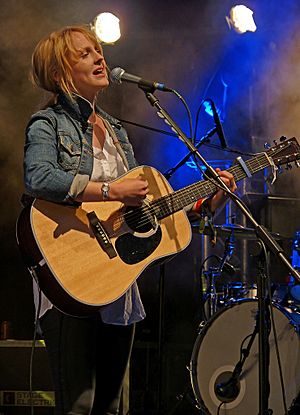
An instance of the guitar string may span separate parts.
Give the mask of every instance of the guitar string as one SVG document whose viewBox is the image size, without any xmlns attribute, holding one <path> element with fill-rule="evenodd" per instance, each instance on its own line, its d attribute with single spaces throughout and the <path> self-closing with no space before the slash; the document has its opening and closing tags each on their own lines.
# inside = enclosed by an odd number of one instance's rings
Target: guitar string
<svg viewBox="0 0 300 415">
<path fill-rule="evenodd" d="M 182 205 L 180 203 L 184 197 L 186 203 L 187 196 L 190 196 L 190 191 L 193 186 L 200 188 L 208 187 L 209 191 L 207 195 L 212 194 L 217 188 L 217 186 L 206 180 L 201 183 L 197 182 L 175 192 L 165 195 L 162 197 L 152 201 L 150 206 L 145 205 L 120 215 L 114 223 L 118 226 L 126 222 L 126 218 L 128 217 L 132 223 L 138 219 L 143 215 L 148 216 L 143 219 L 139 221 L 135 229 L 139 229 L 146 225 L 152 224 L 149 216 L 153 217 L 152 215 L 157 216 L 156 210 L 158 209 L 159 213 L 163 213 L 162 218 L 172 214 L 181 209 Z M 254 158 L 246 161 L 246 163 L 252 172 L 255 173 L 270 165 L 268 155 L 269 151 L 260 154 Z M 242 168 L 238 163 L 227 170 L 234 171 L 234 176 L 237 181 L 246 177 Z M 277 150 L 272 149 L 272 156 L 273 156 L 282 151 L 282 147 Z M 179 199 L 172 205 L 168 204 L 167 200 L 171 201 L 172 198 Z M 190 203 L 192 203 L 198 199 L 190 198 Z M 118 233 L 114 232 L 111 236 L 115 236 Z M 263 160 L 265 163 L 261 164 Z"/>
<path fill-rule="evenodd" d="M 139 229 L 148 224 L 151 224 L 149 217 L 157 216 L 157 210 L 163 214 L 162 218 L 166 215 L 174 213 L 180 209 L 182 199 L 189 200 L 187 204 L 192 203 L 198 199 L 194 196 L 190 196 L 190 191 L 193 186 L 197 187 L 208 188 L 207 196 L 211 194 L 217 189 L 217 186 L 206 180 L 201 183 L 197 182 L 190 185 L 185 188 L 173 193 L 171 193 L 150 202 L 150 206 L 145 205 L 120 215 L 114 222 L 115 226 L 120 226 L 128 219 L 132 223 L 138 221 L 137 225 L 134 229 Z M 261 170 L 269 165 L 271 163 L 266 163 L 267 158 L 265 152 L 260 155 L 247 161 L 246 163 L 250 169 L 254 173 Z M 237 181 L 245 177 L 245 174 L 241 166 L 237 164 L 228 169 L 230 171 L 234 170 L 234 176 Z M 180 199 L 171 205 L 167 200 L 171 203 L 171 198 Z M 114 232 L 111 236 L 115 236 L 118 232 Z M 141 219 L 141 215 L 144 215 L 145 217 Z M 263 160 L 265 163 L 261 164 Z"/>
<path fill-rule="evenodd" d="M 167 203 L 166 200 L 171 201 L 172 198 L 178 199 L 180 203 L 184 197 L 184 203 L 188 205 L 189 203 L 186 203 L 187 196 L 190 196 L 190 190 L 194 187 L 208 187 L 209 191 L 206 195 L 212 194 L 218 187 L 207 181 L 201 183 L 194 183 L 187 187 L 176 192 L 164 196 L 151 202 L 152 206 L 143 206 L 122 215 L 115 221 L 116 224 L 120 224 L 126 222 L 126 217 L 130 217 L 130 221 L 133 222 L 140 218 L 143 213 L 145 217 L 148 213 L 148 217 L 141 219 L 135 229 L 139 229 L 148 224 L 151 224 L 149 216 L 154 217 L 150 215 L 158 216 L 156 211 L 162 214 L 161 217 L 162 218 L 178 211 L 182 207 L 181 204 L 175 201 L 173 205 Z M 265 153 L 263 153 L 254 159 L 251 159 L 246 162 L 252 171 L 254 173 L 269 165 L 270 163 L 266 163 L 267 158 Z M 228 170 L 238 170 L 234 172 L 235 179 L 238 180 L 245 177 L 245 174 L 240 165 L 234 165 Z M 196 200 L 193 196 L 190 202 L 191 204 Z M 261 163 L 264 159 L 263 168 Z"/>
</svg>

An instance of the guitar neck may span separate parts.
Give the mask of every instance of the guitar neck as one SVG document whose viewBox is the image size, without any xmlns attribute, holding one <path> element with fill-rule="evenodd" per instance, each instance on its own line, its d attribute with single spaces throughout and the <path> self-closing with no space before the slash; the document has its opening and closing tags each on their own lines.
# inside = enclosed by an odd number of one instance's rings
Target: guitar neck
<svg viewBox="0 0 300 415">
<path fill-rule="evenodd" d="M 176 191 L 170 194 L 157 199 L 150 204 L 158 219 L 162 219 L 178 211 L 202 198 L 208 197 L 218 190 L 218 186 L 214 184 L 213 180 L 203 180 Z M 270 160 L 266 153 L 262 153 L 245 162 L 246 165 L 250 173 L 254 174 L 271 165 Z M 246 173 L 239 163 L 231 167 L 227 170 L 233 175 L 236 182 L 237 182 L 247 177 Z"/>
</svg>

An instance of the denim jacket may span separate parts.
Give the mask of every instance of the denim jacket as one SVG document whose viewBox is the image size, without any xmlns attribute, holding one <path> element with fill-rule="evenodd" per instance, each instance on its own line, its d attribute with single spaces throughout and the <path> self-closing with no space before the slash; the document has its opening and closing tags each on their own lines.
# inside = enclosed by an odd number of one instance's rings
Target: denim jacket
<svg viewBox="0 0 300 415">
<path fill-rule="evenodd" d="M 61 94 L 58 98 L 57 104 L 44 110 L 39 111 L 31 117 L 26 130 L 26 137 L 24 163 L 25 184 L 26 192 L 34 198 L 41 198 L 58 203 L 73 203 L 77 195 L 83 191 L 91 176 L 93 168 L 92 125 L 88 124 L 88 119 L 93 109 L 90 103 L 80 96 L 75 96 L 75 101 L 71 101 L 67 96 Z M 136 281 L 124 295 L 112 303 L 99 308 L 102 319 L 105 323 L 125 325 L 134 323 L 144 318 L 145 314 Z M 115 144 L 119 152 L 129 169 L 137 166 L 132 147 L 127 136 L 125 129 L 121 126 L 120 122 L 97 107 L 96 112 L 104 119 L 112 134 L 116 137 Z M 40 316 L 53 306 L 46 297 L 42 294 Z M 38 289 L 34 282 L 34 296 L 36 309 L 38 309 Z"/>
<path fill-rule="evenodd" d="M 25 184 L 26 192 L 36 198 L 42 198 L 59 203 L 63 202 L 70 203 L 85 187 L 90 179 L 93 168 L 92 125 L 88 124 L 88 119 L 93 109 L 90 103 L 80 96 L 75 96 L 75 102 L 62 93 L 58 98 L 57 104 L 44 110 L 40 110 L 31 117 L 26 129 L 26 137 L 24 163 Z M 121 156 L 125 157 L 130 169 L 137 165 L 132 148 L 125 130 L 118 120 L 109 115 L 99 108 L 95 110 L 112 128 L 119 143 L 119 151 L 123 152 Z"/>
</svg>

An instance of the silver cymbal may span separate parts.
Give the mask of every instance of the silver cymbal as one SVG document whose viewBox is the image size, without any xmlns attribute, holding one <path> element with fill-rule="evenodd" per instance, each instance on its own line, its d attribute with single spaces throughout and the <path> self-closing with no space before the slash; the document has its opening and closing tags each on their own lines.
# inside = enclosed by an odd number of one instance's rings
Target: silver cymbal
<svg viewBox="0 0 300 415">
<path fill-rule="evenodd" d="M 256 240 L 257 236 L 254 228 L 250 228 L 237 224 L 226 224 L 224 225 L 214 225 L 213 228 L 216 235 L 220 237 L 226 238 L 232 235 L 237 239 Z M 214 236 L 213 232 L 210 226 L 205 226 L 203 232 L 200 228 L 198 224 L 192 224 L 192 229 L 193 233 L 203 234 L 210 236 Z M 271 234 L 275 239 L 279 240 L 283 239 L 287 239 L 287 238 L 277 233 L 271 232 Z"/>
</svg>

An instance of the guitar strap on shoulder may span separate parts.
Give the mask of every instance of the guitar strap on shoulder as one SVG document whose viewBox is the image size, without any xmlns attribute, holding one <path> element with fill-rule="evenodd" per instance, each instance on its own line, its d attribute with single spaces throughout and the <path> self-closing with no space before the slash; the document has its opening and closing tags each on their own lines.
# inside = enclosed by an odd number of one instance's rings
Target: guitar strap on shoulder
<svg viewBox="0 0 300 415">
<path fill-rule="evenodd" d="M 129 170 L 129 165 L 126 157 L 124 152 L 122 148 L 115 132 L 109 122 L 103 118 L 102 119 L 104 124 L 109 134 L 112 138 L 115 146 L 122 159 L 127 171 Z"/>
</svg>

